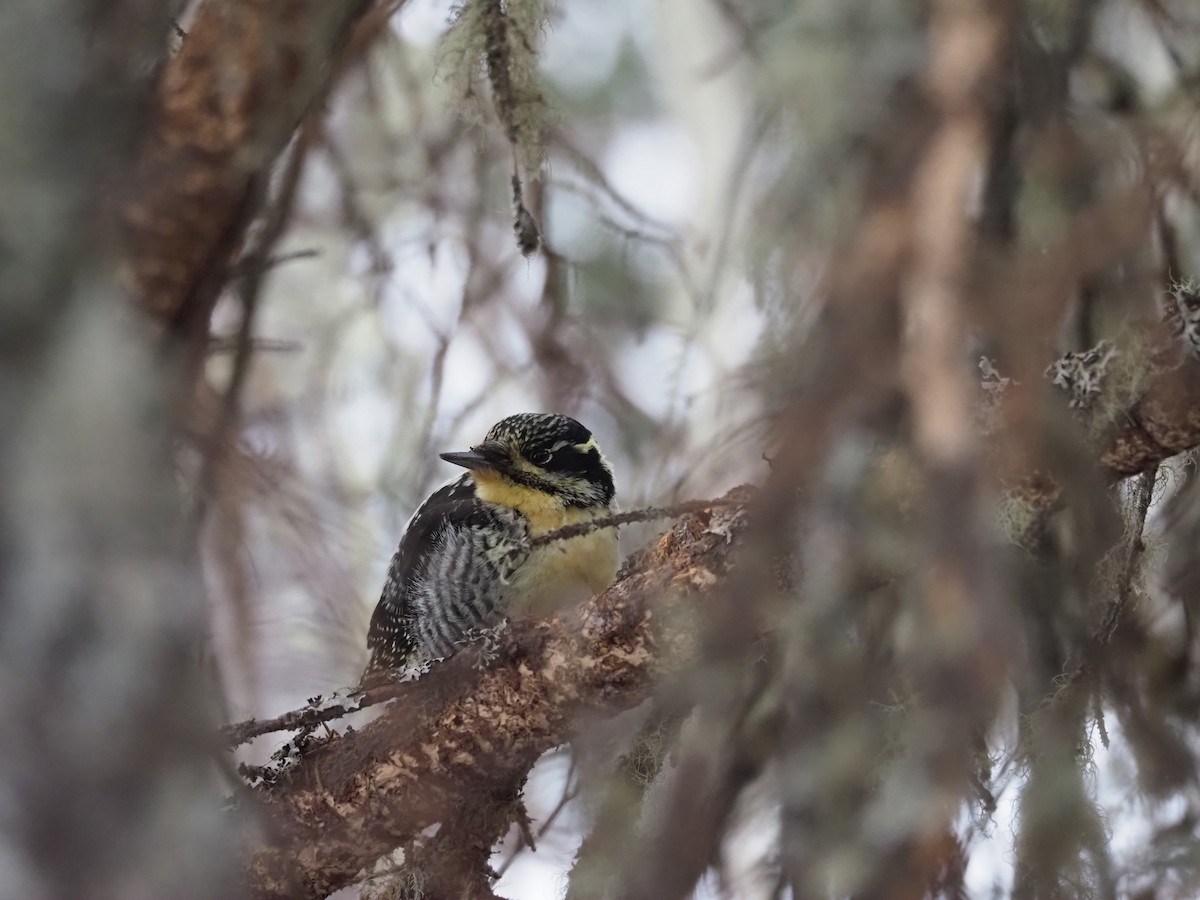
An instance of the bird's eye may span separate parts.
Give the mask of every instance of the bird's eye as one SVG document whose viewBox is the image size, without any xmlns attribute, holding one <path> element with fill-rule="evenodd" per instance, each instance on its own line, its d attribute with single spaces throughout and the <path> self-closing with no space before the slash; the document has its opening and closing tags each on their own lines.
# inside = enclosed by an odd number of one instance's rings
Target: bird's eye
<svg viewBox="0 0 1200 900">
<path fill-rule="evenodd" d="M 532 452 L 528 457 L 531 462 L 538 466 L 545 466 L 550 462 L 552 455 L 549 451 L 543 450 Z"/>
</svg>

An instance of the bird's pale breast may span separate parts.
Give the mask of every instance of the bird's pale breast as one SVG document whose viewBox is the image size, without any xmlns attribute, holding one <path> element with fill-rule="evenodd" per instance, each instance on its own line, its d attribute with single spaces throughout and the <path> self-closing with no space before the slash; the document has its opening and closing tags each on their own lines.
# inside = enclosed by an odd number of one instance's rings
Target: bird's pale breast
<svg viewBox="0 0 1200 900">
<path fill-rule="evenodd" d="M 518 611 L 539 616 L 550 614 L 566 605 L 578 602 L 604 589 L 614 579 L 619 563 L 618 537 L 615 528 L 605 528 L 581 536 L 555 542 L 536 549 L 514 575 L 512 592 Z M 531 536 L 535 537 L 565 526 L 591 520 L 600 515 L 609 515 L 609 510 L 591 511 L 569 509 L 541 511 L 529 517 Z"/>
</svg>

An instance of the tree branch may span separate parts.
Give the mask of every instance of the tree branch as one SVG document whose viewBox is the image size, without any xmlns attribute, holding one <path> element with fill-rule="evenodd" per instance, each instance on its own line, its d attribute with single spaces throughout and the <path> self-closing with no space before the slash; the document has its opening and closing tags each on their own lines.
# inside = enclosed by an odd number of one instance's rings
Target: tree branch
<svg viewBox="0 0 1200 900">
<path fill-rule="evenodd" d="M 713 509 L 724 506 L 737 506 L 741 504 L 741 500 L 722 498 L 718 499 L 687 501 L 667 507 L 648 507 L 596 518 L 588 521 L 568 525 L 534 538 L 529 542 L 532 549 L 559 541 L 567 540 L 588 534 L 596 530 L 639 522 L 670 518 L 676 518 L 689 513 Z"/>
</svg>

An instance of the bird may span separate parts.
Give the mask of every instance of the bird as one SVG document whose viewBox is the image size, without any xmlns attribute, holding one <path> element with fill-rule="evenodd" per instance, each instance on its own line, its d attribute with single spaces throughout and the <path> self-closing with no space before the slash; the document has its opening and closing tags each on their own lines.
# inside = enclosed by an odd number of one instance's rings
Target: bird
<svg viewBox="0 0 1200 900">
<path fill-rule="evenodd" d="M 560 414 L 523 413 L 506 417 L 491 427 L 482 441 L 466 451 L 441 453 L 440 459 L 468 470 L 433 493 L 422 503 L 408 523 L 391 560 L 379 600 L 371 618 L 367 641 L 370 657 L 364 676 L 452 656 L 465 640 L 515 616 L 545 614 L 599 592 L 614 579 L 619 560 L 616 528 L 601 526 L 580 536 L 532 547 L 532 539 L 564 527 L 613 514 L 615 489 L 613 470 L 590 431 L 576 420 Z"/>
</svg>

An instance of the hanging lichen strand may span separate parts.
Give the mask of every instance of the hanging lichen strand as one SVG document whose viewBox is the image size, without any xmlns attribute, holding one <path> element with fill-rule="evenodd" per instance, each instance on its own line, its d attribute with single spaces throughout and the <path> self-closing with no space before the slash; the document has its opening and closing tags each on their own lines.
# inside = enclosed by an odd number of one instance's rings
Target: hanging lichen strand
<svg viewBox="0 0 1200 900">
<path fill-rule="evenodd" d="M 548 4 L 542 0 L 470 0 L 458 7 L 441 46 L 448 80 L 460 99 L 463 114 L 480 123 L 487 118 L 478 80 L 485 71 L 494 110 L 513 152 L 513 176 L 514 231 L 522 254 L 531 255 L 541 243 L 538 225 L 524 202 L 523 180 L 539 176 L 543 154 L 542 130 L 548 109 L 539 85 L 538 53 L 548 14 Z"/>
</svg>

